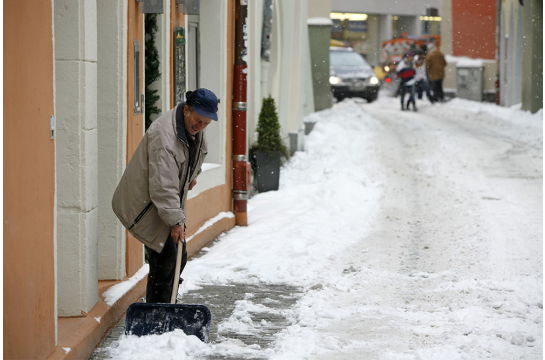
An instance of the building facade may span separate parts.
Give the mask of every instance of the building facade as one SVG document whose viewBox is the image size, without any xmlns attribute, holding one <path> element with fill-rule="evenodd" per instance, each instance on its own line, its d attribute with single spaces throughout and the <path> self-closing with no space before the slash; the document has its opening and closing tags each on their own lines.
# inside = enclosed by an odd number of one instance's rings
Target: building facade
<svg viewBox="0 0 545 360">
<path fill-rule="evenodd" d="M 534 112 L 543 107 L 542 81 L 543 57 L 543 39 L 542 2 L 538 0 L 519 1 L 515 0 L 490 0 L 475 2 L 467 0 L 442 0 L 441 9 L 443 16 L 442 51 L 449 56 L 447 70 L 444 85 L 446 92 L 455 95 L 459 84 L 461 63 L 467 64 L 468 58 L 478 68 L 482 69 L 482 99 L 505 106 L 510 106 L 521 103 L 523 109 Z"/>
<path fill-rule="evenodd" d="M 436 16 L 431 17 L 427 16 L 432 12 L 439 9 L 441 5 L 441 0 L 407 0 L 403 1 L 391 0 L 373 0 L 369 1 L 347 0 L 336 0 L 331 3 L 331 13 L 362 14 L 366 16 L 352 21 L 348 19 L 346 24 L 343 23 L 341 28 L 344 33 L 341 37 L 348 40 L 349 44 L 358 52 L 363 55 L 372 66 L 381 65 L 383 61 L 381 54 L 381 45 L 385 41 L 404 36 L 440 35 L 442 33 L 441 22 L 438 18 L 442 16 L 441 10 Z M 336 28 L 340 29 L 339 25 L 344 21 L 338 20 L 334 26 L 334 33 Z"/>
<path fill-rule="evenodd" d="M 262 99 L 270 95 L 275 99 L 282 133 L 283 140 L 291 153 L 303 149 L 304 128 L 303 117 L 314 111 L 314 97 L 313 93 L 309 39 L 307 23 L 307 0 L 277 0 L 273 1 L 261 0 L 248 1 L 248 78 L 248 110 L 247 114 L 248 124 L 248 135 L 247 140 L 249 145 L 257 141 L 257 123 L 262 104 Z M 270 44 L 264 43 L 261 35 L 264 28 L 264 14 L 267 7 L 272 15 L 270 22 Z M 262 55 L 268 51 L 268 55 Z"/>
<path fill-rule="evenodd" d="M 500 17 L 498 40 L 499 74 L 499 103 L 504 106 L 510 106 L 521 103 L 524 110 L 535 112 L 543 107 L 543 6 L 543 2 L 538 0 L 528 0 L 523 2 L 508 0 L 503 0 L 498 4 Z"/>
<path fill-rule="evenodd" d="M 479 86 L 473 84 L 478 94 L 477 98 L 485 101 L 494 102 L 496 97 L 496 75 L 497 71 L 496 52 L 496 33 L 497 19 L 496 0 L 488 0 L 476 2 L 464 0 L 442 0 L 441 8 L 442 18 L 442 27 L 441 50 L 446 56 L 448 63 L 445 72 L 445 77 L 443 85 L 446 96 L 455 97 L 460 87 L 460 79 L 464 79 L 463 74 L 469 68 L 474 73 L 479 74 Z"/>
<path fill-rule="evenodd" d="M 309 35 L 311 68 L 315 111 L 326 109 L 331 107 L 333 103 L 333 96 L 329 79 L 330 66 L 329 61 L 329 47 L 333 22 L 330 20 L 331 6 L 331 0 L 324 1 L 322 0 L 309 0 L 308 5 L 308 18 L 307 22 Z"/>
<path fill-rule="evenodd" d="M 111 210 L 111 198 L 126 166 L 144 134 L 145 35 L 144 18 L 150 12 L 157 12 L 158 28 L 156 42 L 160 60 L 161 78 L 153 85 L 161 97 L 157 104 L 163 113 L 178 104 L 187 90 L 204 87 L 214 91 L 220 100 L 217 122 L 206 128 L 210 150 L 197 184 L 188 197 L 187 222 L 188 251 L 190 256 L 238 222 L 233 205 L 233 109 L 235 45 L 235 24 L 239 6 L 247 6 L 247 84 L 248 88 L 246 138 L 249 145 L 253 140 L 262 98 L 270 94 L 276 99 L 284 138 L 292 151 L 302 149 L 303 117 L 314 110 L 307 22 L 307 1 L 273 1 L 269 61 L 263 60 L 261 54 L 264 0 L 247 2 L 231 0 L 184 1 L 162 0 L 145 2 L 133 0 L 10 0 L 5 2 L 4 37 L 4 337 L 4 358 L 61 359 L 88 357 L 104 335 L 121 317 L 130 303 L 137 301 L 145 292 L 146 277 L 137 277 L 144 265 L 143 245 L 126 231 Z M 106 290 L 132 277 L 136 279 L 131 289 L 112 303 L 105 301 Z"/>
</svg>

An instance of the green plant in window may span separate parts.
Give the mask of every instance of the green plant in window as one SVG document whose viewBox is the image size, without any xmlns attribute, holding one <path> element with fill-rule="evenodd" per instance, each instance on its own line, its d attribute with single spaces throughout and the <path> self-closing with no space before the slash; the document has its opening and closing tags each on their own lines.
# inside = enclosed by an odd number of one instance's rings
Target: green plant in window
<svg viewBox="0 0 545 360">
<path fill-rule="evenodd" d="M 156 45 L 155 46 L 156 33 L 158 29 L 157 24 L 157 14 L 146 14 L 145 17 L 145 109 L 145 125 L 146 131 L 152 121 L 151 116 L 155 114 L 161 114 L 161 109 L 155 105 L 160 97 L 157 89 L 152 89 L 151 85 L 162 76 L 159 70 L 160 62 L 158 51 Z"/>
</svg>

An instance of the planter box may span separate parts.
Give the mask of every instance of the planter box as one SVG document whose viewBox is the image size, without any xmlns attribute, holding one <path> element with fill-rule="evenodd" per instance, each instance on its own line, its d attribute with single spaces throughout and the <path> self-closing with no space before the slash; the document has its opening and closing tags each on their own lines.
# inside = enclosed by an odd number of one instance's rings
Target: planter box
<svg viewBox="0 0 545 360">
<path fill-rule="evenodd" d="M 279 189 L 280 159 L 280 152 L 275 152 L 271 154 L 259 151 L 255 151 L 256 163 L 256 173 L 255 175 L 257 183 L 257 188 L 258 192 L 275 191 Z"/>
</svg>

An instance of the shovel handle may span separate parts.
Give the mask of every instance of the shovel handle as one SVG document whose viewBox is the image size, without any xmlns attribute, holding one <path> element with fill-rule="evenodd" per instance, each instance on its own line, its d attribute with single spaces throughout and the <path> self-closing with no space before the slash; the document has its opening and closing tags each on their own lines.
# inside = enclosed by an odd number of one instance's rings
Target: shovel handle
<svg viewBox="0 0 545 360">
<path fill-rule="evenodd" d="M 182 258 L 183 246 L 182 240 L 178 242 L 178 247 L 176 264 L 174 278 L 173 288 L 170 303 L 172 304 L 176 304 L 179 283 L 180 273 L 181 262 Z M 185 242 L 185 237 L 183 241 Z"/>
</svg>

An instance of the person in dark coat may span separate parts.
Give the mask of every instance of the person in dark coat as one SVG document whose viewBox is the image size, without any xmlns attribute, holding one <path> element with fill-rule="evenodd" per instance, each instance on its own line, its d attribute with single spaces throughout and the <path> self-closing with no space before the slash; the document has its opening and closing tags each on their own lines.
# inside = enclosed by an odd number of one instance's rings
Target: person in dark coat
<svg viewBox="0 0 545 360">
<path fill-rule="evenodd" d="M 434 101 L 444 101 L 443 85 L 442 85 L 445 72 L 445 68 L 447 64 L 444 54 L 439 51 L 435 42 L 430 42 L 428 45 L 428 53 L 426 56 L 426 69 L 431 88 L 433 92 Z"/>
</svg>

